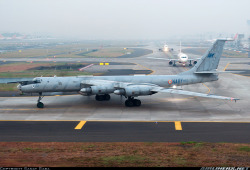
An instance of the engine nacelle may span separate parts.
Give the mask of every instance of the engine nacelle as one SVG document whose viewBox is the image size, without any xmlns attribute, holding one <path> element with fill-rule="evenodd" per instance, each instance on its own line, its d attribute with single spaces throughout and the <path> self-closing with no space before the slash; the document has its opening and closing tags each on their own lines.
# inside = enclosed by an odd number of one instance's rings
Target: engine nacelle
<svg viewBox="0 0 250 170">
<path fill-rule="evenodd" d="M 169 61 L 169 65 L 172 65 L 174 63 L 171 61 Z"/>
<path fill-rule="evenodd" d="M 197 64 L 197 61 L 194 61 L 193 63 L 194 65 Z"/>
<path fill-rule="evenodd" d="M 102 94 L 106 94 L 113 93 L 114 89 L 115 90 L 113 86 L 92 86 L 84 88 L 83 88 L 79 91 L 85 95 L 91 95 Z"/>
<path fill-rule="evenodd" d="M 134 96 L 132 97 L 136 96 L 149 95 L 151 95 L 155 93 L 151 91 L 152 87 L 141 85 L 135 85 L 131 86 L 128 86 L 123 89 L 119 89 L 114 91 L 114 94 L 128 96 Z"/>
</svg>

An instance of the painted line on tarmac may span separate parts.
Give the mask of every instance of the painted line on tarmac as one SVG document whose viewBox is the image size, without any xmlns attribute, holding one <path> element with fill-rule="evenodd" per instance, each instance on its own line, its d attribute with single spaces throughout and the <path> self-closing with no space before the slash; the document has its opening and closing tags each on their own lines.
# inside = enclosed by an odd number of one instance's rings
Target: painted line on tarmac
<svg viewBox="0 0 250 170">
<path fill-rule="evenodd" d="M 249 78 L 249 76 L 242 75 L 240 74 L 232 73 L 232 74 L 240 76 L 247 77 Z M 229 65 L 230 64 L 232 63 L 227 63 L 227 64 L 224 69 L 225 72 L 226 70 Z"/>
<path fill-rule="evenodd" d="M 149 74 L 146 75 L 150 75 L 154 73 L 155 71 L 144 66 L 140 64 L 136 63 L 133 63 L 144 68 L 148 70 L 153 71 Z"/>
<path fill-rule="evenodd" d="M 224 72 L 226 70 L 230 63 L 227 63 L 227 64 L 224 69 Z"/>
<path fill-rule="evenodd" d="M 87 121 L 80 121 L 79 124 L 74 128 L 77 130 L 83 129 L 82 128 L 85 124 Z"/>
<path fill-rule="evenodd" d="M 63 108 L 29 108 L 25 109 L 27 108 L 20 109 L 6 108 L 0 108 L 0 111 L 23 111 L 36 110 L 34 111 L 42 110 L 40 111 L 44 110 L 48 110 L 59 109 L 65 109 L 65 107 Z"/>
<path fill-rule="evenodd" d="M 175 124 L 175 130 L 182 130 L 182 126 L 180 121 L 176 121 L 174 122 Z"/>
<path fill-rule="evenodd" d="M 206 87 L 208 90 L 206 93 L 209 94 L 211 90 L 210 89 L 210 88 L 203 83 L 201 84 Z"/>
<path fill-rule="evenodd" d="M 135 122 L 141 123 L 139 122 L 146 123 L 165 123 L 163 122 L 169 123 L 174 122 L 191 123 L 250 123 L 250 120 L 249 122 L 239 121 L 212 121 L 214 120 L 208 121 L 184 121 L 186 120 L 180 121 L 181 120 L 176 121 L 172 120 L 173 121 L 163 121 L 151 120 L 147 121 L 143 120 L 144 121 L 136 120 L 87 120 L 84 122 L 126 122 L 137 123 Z M 66 122 L 79 122 L 79 120 L 0 120 L 0 122 L 23 122 L 21 121 L 33 122 L 31 121 L 37 122 L 41 121 L 42 122 L 48 121 L 49 122 L 59 122 L 57 121 Z M 83 121 L 82 119 L 81 121 Z"/>
</svg>

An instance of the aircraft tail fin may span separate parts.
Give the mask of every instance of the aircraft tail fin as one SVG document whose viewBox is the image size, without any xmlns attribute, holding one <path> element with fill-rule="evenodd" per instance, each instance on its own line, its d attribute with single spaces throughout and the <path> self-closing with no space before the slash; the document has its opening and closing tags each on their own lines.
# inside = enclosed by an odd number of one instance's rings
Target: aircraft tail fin
<svg viewBox="0 0 250 170">
<path fill-rule="evenodd" d="M 181 40 L 180 43 L 180 54 L 182 52 L 181 49 Z"/>
<path fill-rule="evenodd" d="M 223 48 L 226 41 L 234 41 L 231 39 L 217 39 L 211 47 L 207 51 L 197 63 L 193 68 L 188 71 L 181 73 L 182 74 L 193 74 L 197 73 L 201 74 L 203 71 L 205 75 L 206 74 L 209 72 L 215 71 L 218 67 L 219 62 L 221 57 L 222 51 L 223 53 Z"/>
</svg>

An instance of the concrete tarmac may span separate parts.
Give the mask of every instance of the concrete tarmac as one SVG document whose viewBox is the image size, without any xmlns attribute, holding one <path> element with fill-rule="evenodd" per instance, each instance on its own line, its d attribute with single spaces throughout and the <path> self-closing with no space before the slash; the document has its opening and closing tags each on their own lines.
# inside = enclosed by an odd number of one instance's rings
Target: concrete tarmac
<svg viewBox="0 0 250 170">
<path fill-rule="evenodd" d="M 84 127 L 97 121 L 104 126 L 89 126 L 90 130 L 88 134 L 90 134 L 92 128 L 96 129 L 98 135 L 107 136 L 105 128 L 110 129 L 114 128 L 110 121 L 114 121 L 119 124 L 125 121 L 127 124 L 120 128 L 116 133 L 120 130 L 121 136 L 125 128 L 132 127 L 137 128 L 135 121 L 145 122 L 144 128 L 148 126 L 147 122 L 159 122 L 163 121 L 182 122 L 182 131 L 186 130 L 192 134 L 184 136 L 177 141 L 192 140 L 199 141 L 204 139 L 204 141 L 210 141 L 206 135 L 209 136 L 216 134 L 213 141 L 217 142 L 221 139 L 227 139 L 226 141 L 233 142 L 235 138 L 241 139 L 236 142 L 250 142 L 249 138 L 245 137 L 247 132 L 249 132 L 250 114 L 250 94 L 249 77 L 238 74 L 226 73 L 228 74 L 221 74 L 218 81 L 200 84 L 189 85 L 178 88 L 190 91 L 213 94 L 231 97 L 240 98 L 241 100 L 236 102 L 187 96 L 166 94 L 157 94 L 150 96 L 143 96 L 138 98 L 142 101 L 142 106 L 129 108 L 124 106 L 125 99 L 113 94 L 110 101 L 96 101 L 93 96 L 88 97 L 79 95 L 44 97 L 42 101 L 45 105 L 45 109 L 40 109 L 36 108 L 37 97 L 0 97 L 0 120 L 20 120 L 31 121 L 31 128 L 39 123 L 32 121 L 43 121 L 44 125 L 38 126 L 42 129 L 40 133 L 45 133 L 47 126 L 46 121 L 58 121 L 58 129 L 62 133 L 66 132 L 65 128 L 71 123 L 69 130 L 77 124 L 71 121 L 88 121 Z M 167 61 L 149 59 L 148 57 L 174 57 L 163 52 L 159 52 L 157 47 L 151 43 L 147 48 L 155 51 L 151 54 L 134 58 L 79 58 L 69 59 L 78 62 L 119 62 L 134 63 L 129 65 L 123 65 L 119 66 L 109 65 L 102 66 L 96 65 L 90 69 L 94 70 L 100 68 L 103 70 L 122 68 L 122 69 L 145 70 L 149 70 L 148 74 L 154 75 L 167 74 L 173 75 L 187 70 L 190 67 L 176 66 L 178 67 L 169 66 Z M 239 69 L 239 65 L 229 63 L 250 63 L 250 58 L 221 58 L 219 65 L 218 71 Z M 4 129 L 12 127 L 13 123 L 7 121 L 4 124 Z M 155 135 L 156 131 L 143 132 L 150 136 Z M 221 122 L 220 126 L 216 129 L 217 124 L 206 124 L 209 122 Z M 205 128 L 191 137 L 195 132 L 195 128 Z M 134 141 L 153 141 L 142 137 L 141 140 L 134 139 Z M 57 58 L 56 61 L 67 61 L 68 59 Z M 142 132 L 137 133 L 132 133 L 131 139 Z M 22 59 L 7 59 L 3 60 L 18 61 Z M 226 132 L 223 138 L 218 137 L 224 133 L 222 132 Z M 13 128 L 19 131 L 18 126 L 13 126 Z M 166 126 L 163 133 L 168 133 Z M 96 136 L 92 141 L 99 141 Z M 38 61 L 44 59 L 35 58 Z M 160 141 L 160 134 L 159 137 L 156 141 Z M 27 58 L 22 61 L 31 60 Z M 162 141 L 169 141 L 163 138 Z M 229 129 L 231 125 L 234 129 Z M 23 139 L 19 134 L 20 140 Z M 6 134 L 4 131 L 0 134 Z M 71 139 L 77 140 L 76 137 Z M 195 123 L 187 123 L 189 122 L 197 122 Z M 200 134 L 204 133 L 204 137 Z M 167 138 L 171 138 L 170 134 Z M 62 119 L 65 122 L 61 123 Z M 219 134 L 218 129 L 221 130 Z M 90 139 L 85 141 L 91 141 Z"/>
</svg>

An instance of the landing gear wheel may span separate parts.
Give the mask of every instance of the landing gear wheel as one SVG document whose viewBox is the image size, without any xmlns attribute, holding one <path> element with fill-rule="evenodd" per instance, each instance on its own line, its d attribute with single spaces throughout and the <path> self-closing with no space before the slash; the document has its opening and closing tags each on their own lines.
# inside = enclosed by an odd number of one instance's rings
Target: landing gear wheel
<svg viewBox="0 0 250 170">
<path fill-rule="evenodd" d="M 109 98 L 111 98 L 109 94 L 104 94 L 106 95 L 96 95 L 95 98 L 97 101 L 101 101 L 106 100 L 107 101 L 111 99 Z"/>
<path fill-rule="evenodd" d="M 192 66 L 192 64 L 189 64 L 189 66 Z"/>
<path fill-rule="evenodd" d="M 141 106 L 141 101 L 137 99 L 134 99 L 133 101 L 133 105 L 136 106 Z"/>
<path fill-rule="evenodd" d="M 44 96 L 43 97 L 41 92 L 40 91 L 37 103 L 37 108 L 44 108 L 44 105 L 41 101 Z"/>
<path fill-rule="evenodd" d="M 111 97 L 110 96 L 109 94 L 105 94 L 104 97 L 105 100 L 108 101 L 109 101 Z"/>
<path fill-rule="evenodd" d="M 37 108 L 44 108 L 44 104 L 42 102 L 38 102 L 37 104 Z"/>
<path fill-rule="evenodd" d="M 134 106 L 134 104 L 132 100 L 126 100 L 125 102 L 125 106 L 130 107 Z"/>
<path fill-rule="evenodd" d="M 96 95 L 95 98 L 97 101 L 101 101 L 105 98 L 101 95 Z"/>
</svg>

